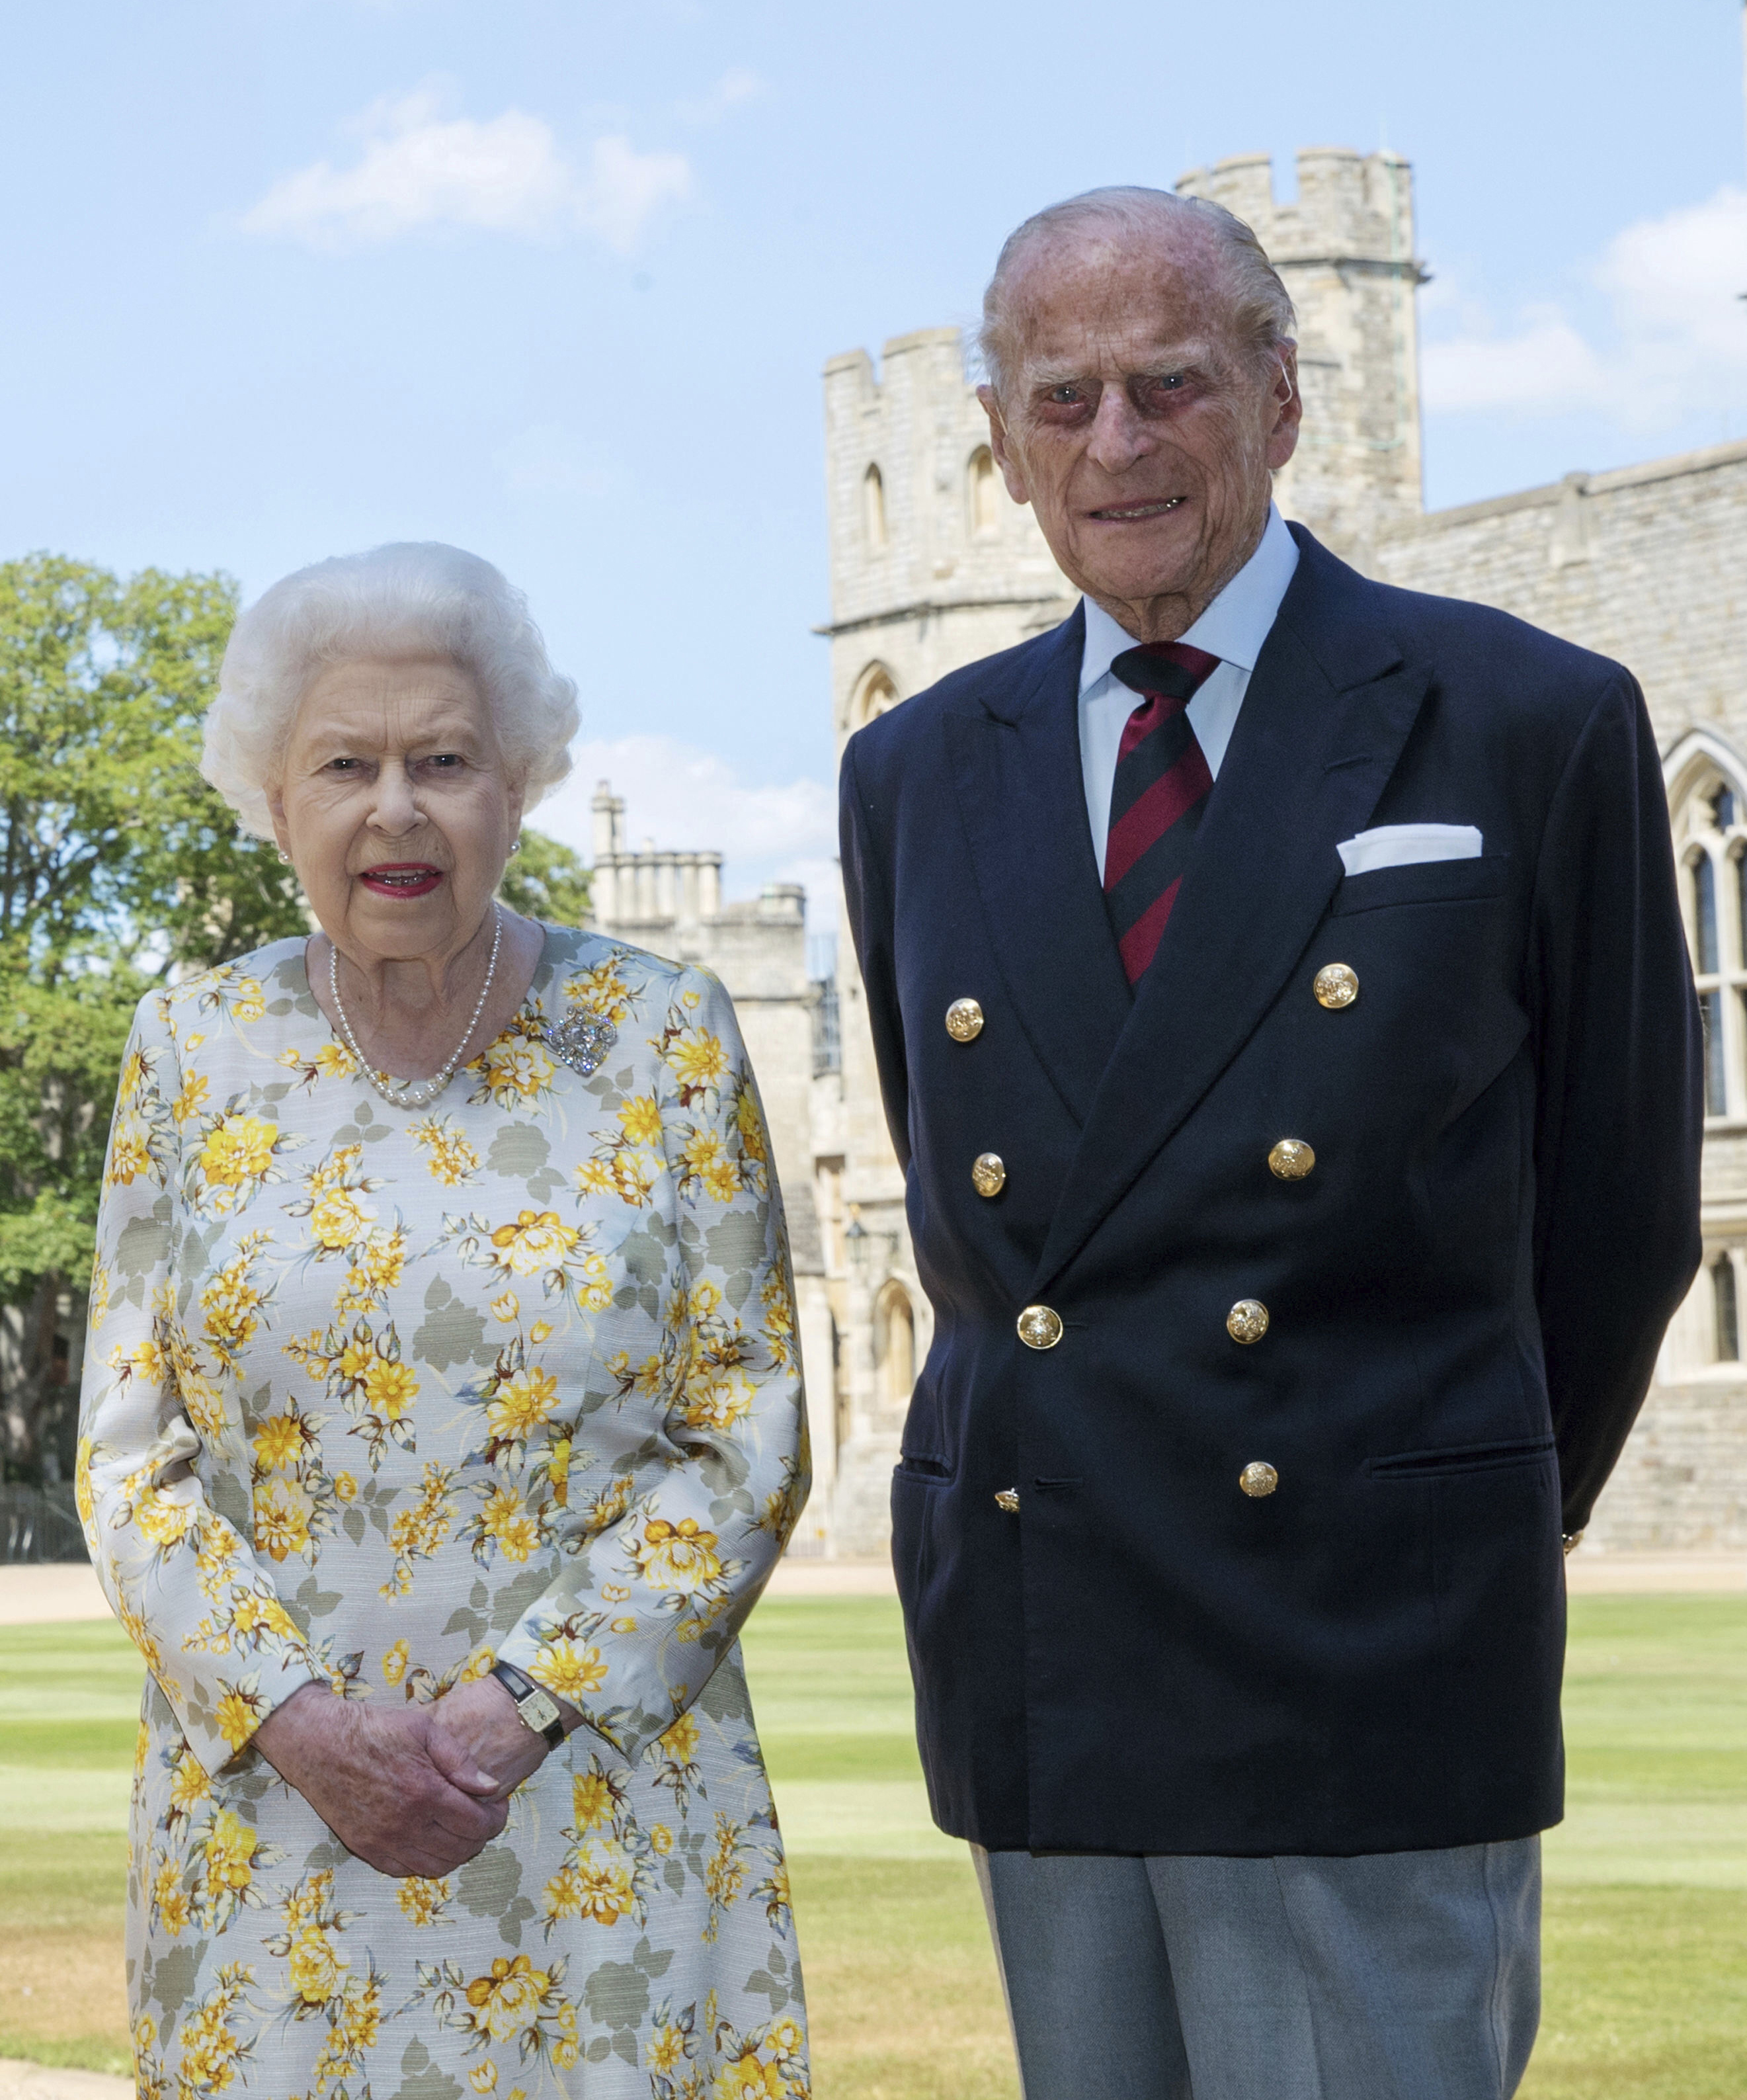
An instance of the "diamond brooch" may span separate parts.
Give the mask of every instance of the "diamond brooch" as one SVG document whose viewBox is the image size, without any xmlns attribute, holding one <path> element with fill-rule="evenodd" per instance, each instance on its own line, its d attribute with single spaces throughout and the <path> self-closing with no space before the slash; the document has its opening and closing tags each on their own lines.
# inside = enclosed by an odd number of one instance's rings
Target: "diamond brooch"
<svg viewBox="0 0 1747 2100">
<path fill-rule="evenodd" d="M 559 1061 L 583 1078 L 590 1077 L 599 1067 L 617 1039 L 617 1028 L 611 1020 L 573 1008 L 559 1024 L 544 1023 L 542 1039 Z"/>
</svg>

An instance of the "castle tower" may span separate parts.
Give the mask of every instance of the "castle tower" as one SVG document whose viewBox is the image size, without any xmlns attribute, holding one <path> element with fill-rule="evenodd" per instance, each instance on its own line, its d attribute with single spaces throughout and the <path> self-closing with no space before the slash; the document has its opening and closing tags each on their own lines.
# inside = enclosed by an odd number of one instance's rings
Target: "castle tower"
<svg viewBox="0 0 1747 2100">
<path fill-rule="evenodd" d="M 759 1084 L 775 1167 L 783 1192 L 795 1285 L 797 1332 L 818 1418 L 812 1440 L 814 1492 L 790 1550 L 817 1553 L 826 1548 L 835 1463 L 834 1418 L 830 1401 L 834 1346 L 832 1307 L 813 1182 L 821 1136 L 812 1116 L 821 988 L 807 973 L 804 889 L 794 884 L 768 883 L 756 900 L 724 902 L 721 853 L 627 845 L 625 800 L 601 779 L 592 801 L 592 924 L 598 933 L 674 960 L 702 964 L 719 978 L 733 999 L 742 1035 Z"/>
<path fill-rule="evenodd" d="M 1029 510 L 1012 504 L 988 450 L 987 419 L 967 377 L 959 331 L 943 327 L 900 336 L 885 344 L 880 377 L 865 350 L 831 359 L 824 372 L 832 602 L 830 626 L 838 743 L 893 699 L 926 686 L 950 669 L 1055 624 L 1071 609 L 1076 596 L 1056 568 Z"/>
<path fill-rule="evenodd" d="M 1349 148 L 1310 148 L 1297 153 L 1298 201 L 1276 204 L 1269 156 L 1238 156 L 1181 177 L 1177 191 L 1221 203 L 1251 226 L 1285 283 L 1299 314 L 1299 373 L 1305 415 L 1296 457 L 1277 478 L 1276 495 L 1284 515 L 1300 520 L 1341 554 L 1362 567 L 1376 532 L 1422 512 L 1415 289 L 1425 274 L 1415 254 L 1411 170 L 1406 160 L 1384 152 L 1364 157 Z"/>
</svg>

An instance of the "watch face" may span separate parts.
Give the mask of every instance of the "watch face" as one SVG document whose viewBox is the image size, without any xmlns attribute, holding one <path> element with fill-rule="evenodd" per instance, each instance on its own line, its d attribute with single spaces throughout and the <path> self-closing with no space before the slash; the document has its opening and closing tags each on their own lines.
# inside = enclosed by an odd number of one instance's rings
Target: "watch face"
<svg viewBox="0 0 1747 2100">
<path fill-rule="evenodd" d="M 517 1710 L 524 1723 L 538 1733 L 543 1734 L 560 1719 L 560 1709 L 555 1701 L 543 1691 L 537 1690 L 519 1702 Z"/>
</svg>

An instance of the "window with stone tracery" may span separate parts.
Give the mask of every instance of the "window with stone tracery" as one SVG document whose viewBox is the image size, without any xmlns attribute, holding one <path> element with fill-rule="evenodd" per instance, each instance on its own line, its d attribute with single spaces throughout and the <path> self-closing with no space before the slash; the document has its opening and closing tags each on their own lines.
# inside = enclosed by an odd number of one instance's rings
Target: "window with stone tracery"
<svg viewBox="0 0 1747 2100">
<path fill-rule="evenodd" d="M 1697 1275 L 1668 1328 L 1659 1357 L 1658 1378 L 1673 1384 L 1702 1374 L 1739 1379 L 1743 1376 L 1743 1310 L 1747 1308 L 1747 1246 L 1737 1243 L 1709 1242 Z"/>
<path fill-rule="evenodd" d="M 968 465 L 968 493 L 970 528 L 973 536 L 981 538 L 993 536 L 999 530 L 1001 493 L 997 470 L 990 448 L 985 446 L 979 448 L 972 455 Z"/>
<path fill-rule="evenodd" d="M 1710 1264 L 1709 1273 L 1712 1299 L 1714 1361 L 1719 1362 L 1738 1362 L 1740 1358 L 1738 1262 L 1740 1258 L 1737 1251 L 1724 1250 Z"/>
<path fill-rule="evenodd" d="M 908 1405 L 915 1379 L 916 1346 L 914 1313 L 908 1295 L 900 1284 L 891 1282 L 882 1290 L 878 1305 L 876 1332 L 877 1357 L 882 1397 L 888 1409 L 900 1410 Z"/>
<path fill-rule="evenodd" d="M 1705 1035 L 1705 1108 L 1708 1119 L 1747 1120 L 1747 805 L 1738 786 L 1714 770 L 1695 787 L 1676 814 L 1676 845 L 1681 870 L 1682 898 Z"/>
<path fill-rule="evenodd" d="M 883 665 L 876 662 L 867 666 L 857 679 L 851 696 L 848 726 L 851 732 L 861 728 L 897 704 L 898 694 L 892 677 Z"/>
</svg>

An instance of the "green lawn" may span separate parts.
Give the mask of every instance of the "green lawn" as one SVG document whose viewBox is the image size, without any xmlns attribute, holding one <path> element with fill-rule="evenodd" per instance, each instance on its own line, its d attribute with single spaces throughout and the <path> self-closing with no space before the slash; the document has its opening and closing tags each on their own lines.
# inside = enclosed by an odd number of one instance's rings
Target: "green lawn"
<svg viewBox="0 0 1747 2100">
<path fill-rule="evenodd" d="M 1566 1706 L 1571 1774 L 1569 1821 L 1547 1839 L 1546 2018 L 1523 2100 L 1743 2100 L 1747 2094 L 1747 1599 L 1698 1597 L 1574 1599 Z M 1006 2100 L 1017 2092 L 979 1904 L 964 1851 L 931 1828 L 910 1731 L 909 1692 L 896 1606 L 882 1600 L 772 1601 L 760 1608 L 746 1643 L 755 1700 L 791 1852 L 821 2100 Z M 119 1630 L 96 1625 L 0 1630 L 0 2053 L 117 2070 L 125 2067 L 119 1947 L 125 1811 L 139 1670 Z"/>
</svg>

